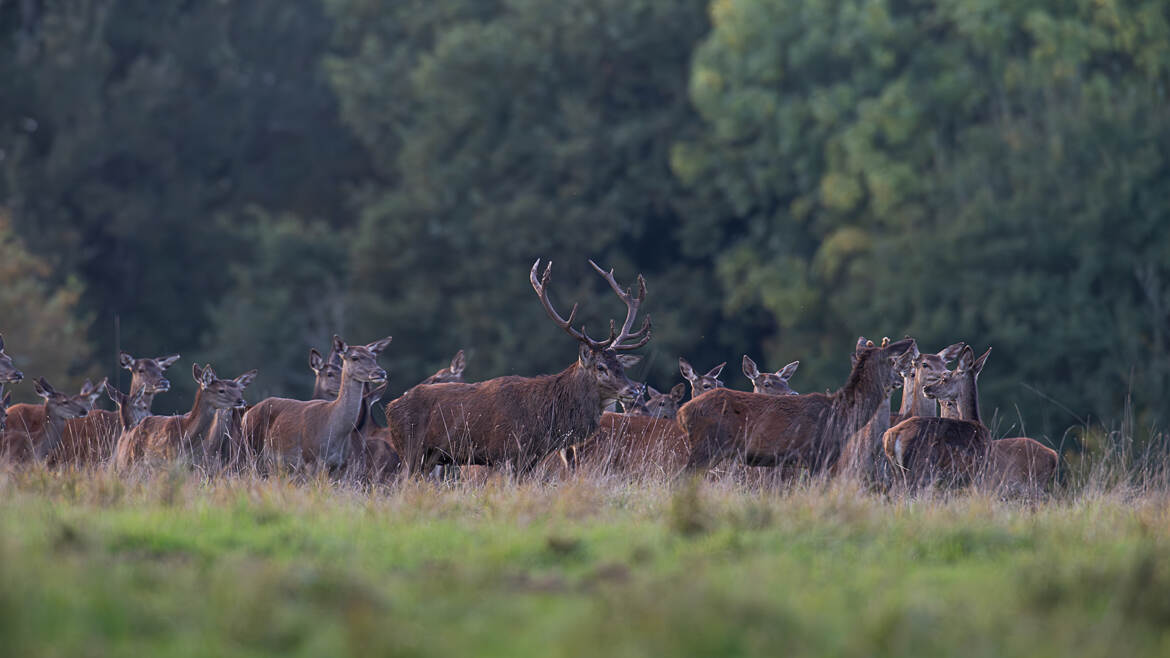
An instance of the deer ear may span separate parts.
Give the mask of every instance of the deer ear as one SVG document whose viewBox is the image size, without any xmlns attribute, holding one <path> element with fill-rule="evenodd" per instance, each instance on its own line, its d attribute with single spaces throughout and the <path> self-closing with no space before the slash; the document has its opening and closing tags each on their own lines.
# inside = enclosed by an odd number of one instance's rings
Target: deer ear
<svg viewBox="0 0 1170 658">
<path fill-rule="evenodd" d="M 119 360 L 121 367 L 128 370 L 132 370 L 134 363 L 134 359 L 131 355 L 126 352 L 122 351 L 119 355 Z"/>
<path fill-rule="evenodd" d="M 689 381 L 693 381 L 698 378 L 692 366 L 684 359 L 680 357 L 679 362 L 680 371 L 684 378 Z"/>
<path fill-rule="evenodd" d="M 388 336 L 384 338 L 366 345 L 366 348 L 376 355 L 380 353 L 386 349 L 392 341 L 392 336 Z"/>
<path fill-rule="evenodd" d="M 193 378 L 197 383 L 201 383 L 203 373 L 203 369 L 197 362 L 192 364 L 192 374 Z"/>
<path fill-rule="evenodd" d="M 466 362 L 464 350 L 460 349 L 453 358 L 449 367 L 450 372 L 455 375 L 461 375 L 466 367 Z"/>
<path fill-rule="evenodd" d="M 718 365 L 710 370 L 709 372 L 705 375 L 709 377 L 718 378 L 721 372 L 725 366 L 727 362 L 723 362 Z"/>
<path fill-rule="evenodd" d="M 965 346 L 961 351 L 956 369 L 964 372 L 971 369 L 974 363 L 974 358 L 973 351 L 970 346 Z"/>
<path fill-rule="evenodd" d="M 855 346 L 855 352 L 859 352 L 866 348 L 868 342 L 863 336 L 859 336 L 857 342 Z"/>
<path fill-rule="evenodd" d="M 641 361 L 642 357 L 638 355 L 618 354 L 617 358 L 619 362 L 625 368 L 631 368 Z"/>
<path fill-rule="evenodd" d="M 594 352 L 586 343 L 580 343 L 579 348 L 579 362 L 584 366 L 592 364 L 596 357 Z"/>
<path fill-rule="evenodd" d="M 333 354 L 342 355 L 348 350 L 348 346 L 342 338 L 335 334 L 332 339 L 331 349 Z"/>
<path fill-rule="evenodd" d="M 685 397 L 686 391 L 685 384 L 681 383 L 677 384 L 671 389 L 670 396 L 674 401 L 681 401 Z"/>
<path fill-rule="evenodd" d="M 979 358 L 974 361 L 973 367 L 975 375 L 978 376 L 982 370 L 991 352 L 991 347 L 989 347 L 986 352 L 982 354 Z"/>
<path fill-rule="evenodd" d="M 798 360 L 786 365 L 780 370 L 775 373 L 781 380 L 786 382 L 790 380 L 797 370 L 800 364 L 800 360 Z"/>
<path fill-rule="evenodd" d="M 79 395 L 82 397 L 89 397 L 93 393 L 94 387 L 93 383 L 87 378 L 84 383 L 80 390 Z"/>
<path fill-rule="evenodd" d="M 234 380 L 241 388 L 245 388 L 250 385 L 257 375 L 258 371 L 254 369 L 241 375 Z"/>
<path fill-rule="evenodd" d="M 312 371 L 317 372 L 321 370 L 324 366 L 324 358 L 316 348 L 311 348 L 309 358 L 310 367 Z"/>
<path fill-rule="evenodd" d="M 963 342 L 959 342 L 945 348 L 936 354 L 946 363 L 948 363 L 956 359 L 959 355 L 966 344 Z"/>
<path fill-rule="evenodd" d="M 126 396 L 112 385 L 106 384 L 105 390 L 108 398 L 116 405 L 121 406 L 125 403 Z"/>
<path fill-rule="evenodd" d="M 759 377 L 759 372 L 757 364 L 747 355 L 743 355 L 742 368 L 744 374 L 748 379 L 753 381 Z"/>
<path fill-rule="evenodd" d="M 108 384 L 108 378 L 103 378 L 97 385 L 92 387 L 90 393 L 84 396 L 89 398 L 88 402 L 91 407 L 96 403 L 98 399 L 105 390 Z"/>
<path fill-rule="evenodd" d="M 168 356 L 157 359 L 158 365 L 164 370 L 168 368 L 180 359 L 182 357 L 178 354 L 173 354 Z"/>
<path fill-rule="evenodd" d="M 216 374 L 210 364 L 206 364 L 203 369 L 201 378 L 200 379 L 200 386 L 205 389 L 211 386 L 215 382 L 217 378 Z"/>
<path fill-rule="evenodd" d="M 42 377 L 39 377 L 34 383 L 34 388 L 38 396 L 47 399 L 56 393 L 52 386 Z"/>
</svg>

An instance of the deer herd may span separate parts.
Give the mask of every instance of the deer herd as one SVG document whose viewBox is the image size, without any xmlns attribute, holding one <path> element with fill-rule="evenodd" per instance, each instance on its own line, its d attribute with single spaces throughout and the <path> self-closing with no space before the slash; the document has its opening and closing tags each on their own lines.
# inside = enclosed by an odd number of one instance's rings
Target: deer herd
<svg viewBox="0 0 1170 658">
<path fill-rule="evenodd" d="M 519 476 L 567 472 L 591 464 L 618 471 L 652 470 L 669 477 L 706 473 L 731 460 L 746 468 L 772 469 L 783 478 L 805 474 L 855 478 L 874 490 L 981 485 L 1020 495 L 1041 492 L 1055 481 L 1058 453 L 1027 437 L 993 439 L 979 412 L 977 381 L 991 350 L 976 358 L 970 346 L 960 342 L 934 353 L 922 352 L 913 338 L 875 343 L 860 337 L 850 354 L 852 369 L 843 386 L 834 392 L 799 394 L 789 386 L 799 360 L 768 374 L 745 354 L 741 365 L 753 391 L 729 390 L 719 378 L 725 362 L 701 375 L 683 358 L 678 363 L 691 392 L 681 382 L 665 393 L 631 380 L 626 371 L 642 358 L 630 353 L 651 341 L 651 319 L 636 322 L 647 290 L 640 274 L 634 288 L 622 288 L 611 271 L 590 263 L 627 308 L 621 326 L 611 319 L 608 336 L 599 341 L 575 326 L 578 304 L 564 317 L 549 299 L 551 263 L 541 272 L 539 259 L 530 270 L 530 282 L 549 319 L 578 343 L 577 358 L 558 373 L 531 377 L 506 376 L 475 383 L 464 382 L 465 357 L 461 350 L 447 366 L 384 406 L 386 427 L 375 422 L 373 410 L 385 391 L 389 373 L 377 362 L 392 338 L 354 346 L 335 336 L 327 357 L 312 348 L 308 362 L 315 376 L 312 400 L 270 397 L 248 407 L 243 394 L 257 371 L 222 379 L 210 365 L 192 365 L 197 390 L 190 412 L 176 416 L 151 415 L 152 398 L 171 389 L 164 372 L 181 357 L 136 358 L 122 352 L 120 365 L 132 373 L 129 388 L 123 393 L 104 380 L 94 386 L 88 380 L 76 396 L 56 391 L 43 377 L 32 382 L 44 404 L 10 404 L 3 385 L 24 380 L 0 339 L 0 459 L 14 463 L 40 462 L 52 465 L 108 465 L 120 472 L 182 462 L 212 472 L 254 469 L 260 473 L 322 470 L 375 480 L 414 474 L 435 478 L 441 467 L 505 467 Z M 94 409 L 104 390 L 116 411 Z M 891 410 L 894 389 L 902 388 L 900 408 Z"/>
</svg>

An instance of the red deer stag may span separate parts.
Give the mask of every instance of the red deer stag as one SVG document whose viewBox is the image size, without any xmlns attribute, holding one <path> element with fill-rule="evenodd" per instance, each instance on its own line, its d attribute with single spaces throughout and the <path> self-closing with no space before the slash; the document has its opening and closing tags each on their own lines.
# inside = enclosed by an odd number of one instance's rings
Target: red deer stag
<svg viewBox="0 0 1170 658">
<path fill-rule="evenodd" d="M 210 467 L 217 457 L 211 430 L 219 410 L 241 409 L 246 406 L 242 393 L 255 377 L 256 371 L 252 370 L 234 379 L 219 379 L 210 365 L 202 367 L 194 363 L 191 372 L 198 386 L 192 409 L 186 414 L 178 416 L 149 416 L 119 438 L 115 455 L 115 467 L 122 470 L 137 464 L 155 465 L 179 459 L 189 459 L 195 464 Z"/>
<path fill-rule="evenodd" d="M 640 386 L 629 380 L 624 371 L 640 358 L 619 353 L 644 346 L 651 338 L 649 317 L 638 331 L 630 332 L 646 292 L 644 280 L 639 274 L 637 295 L 622 289 L 612 274 L 589 262 L 627 306 L 627 316 L 619 332 L 612 321 L 609 339 L 600 341 L 590 338 L 583 327 L 578 331 L 572 327 L 578 307 L 575 303 L 566 320 L 555 309 L 548 296 L 551 262 L 538 280 L 539 259 L 530 270 L 530 282 L 548 316 L 560 328 L 580 343 L 577 361 L 559 373 L 534 377 L 507 376 L 470 384 L 451 383 L 417 386 L 385 407 L 391 443 L 410 473 L 428 473 L 439 463 L 499 465 L 511 462 L 520 474 L 528 474 L 544 456 L 585 440 L 597 430 L 603 409 L 610 400 L 629 401 L 641 393 Z"/>
<path fill-rule="evenodd" d="M 800 394 L 789 386 L 789 381 L 799 366 L 800 362 L 795 360 L 774 373 L 760 373 L 757 364 L 745 354 L 742 363 L 743 374 L 753 383 L 753 392 L 760 394 L 777 395 L 796 395 Z"/>
<path fill-rule="evenodd" d="M 92 386 L 88 381 L 79 396 L 71 396 L 58 392 L 42 377 L 34 382 L 35 390 L 45 401 L 41 408 L 41 416 L 35 424 L 35 428 L 7 428 L 0 437 L 0 455 L 14 462 L 22 462 L 32 460 L 43 461 L 60 444 L 67 419 L 84 417 L 93 403 Z"/>
<path fill-rule="evenodd" d="M 979 480 L 982 485 L 997 489 L 1009 495 L 1027 495 L 1042 492 L 1055 482 L 1060 458 L 1056 451 L 1027 436 L 991 440 Z M 971 420 L 978 418 L 970 415 L 977 407 L 977 403 L 969 399 L 973 387 L 966 386 L 961 375 L 946 373 L 935 382 L 925 387 L 926 394 L 937 399 L 944 407 L 944 417 Z"/>
<path fill-rule="evenodd" d="M 352 442 L 351 436 L 357 426 L 362 410 L 366 384 L 380 384 L 387 381 L 387 372 L 377 364 L 377 356 L 391 343 L 391 336 L 367 345 L 349 345 L 334 335 L 334 349 L 342 358 L 341 386 L 338 396 L 332 401 L 319 400 L 301 401 L 278 398 L 265 400 L 246 412 L 243 419 L 243 435 L 249 445 L 258 446 L 265 465 L 272 468 L 297 470 L 307 465 L 321 465 L 331 470 L 346 466 Z M 275 415 L 269 410 L 279 408 Z"/>
<path fill-rule="evenodd" d="M 965 346 L 960 353 L 958 367 L 952 372 L 944 372 L 941 378 L 923 387 L 924 393 L 935 398 L 940 382 L 946 381 L 948 386 L 959 386 L 960 392 L 957 396 L 962 403 L 961 418 L 913 417 L 896 424 L 885 433 L 882 439 L 883 448 L 887 458 L 908 487 L 915 488 L 934 483 L 953 485 L 969 481 L 986 458 L 990 437 L 988 430 L 981 421 L 978 408 L 977 379 L 990 353 L 990 349 L 976 360 L 970 346 Z"/>
<path fill-rule="evenodd" d="M 689 362 L 680 357 L 679 360 L 680 371 L 683 376 L 691 385 L 692 399 L 711 390 L 724 387 L 725 383 L 717 378 L 727 362 L 720 363 L 705 374 L 700 376 L 696 372 Z"/>
<path fill-rule="evenodd" d="M 853 369 L 845 385 L 835 393 L 774 396 L 724 389 L 709 391 L 685 404 L 679 411 L 679 422 L 690 438 L 691 450 L 686 466 L 688 472 L 705 471 L 730 455 L 738 455 L 747 465 L 760 466 L 797 465 L 818 472 L 834 466 L 847 439 L 871 418 L 895 384 L 895 360 L 913 346 L 913 340 L 906 339 L 881 347 L 868 347 L 863 340 L 853 356 Z"/>
</svg>

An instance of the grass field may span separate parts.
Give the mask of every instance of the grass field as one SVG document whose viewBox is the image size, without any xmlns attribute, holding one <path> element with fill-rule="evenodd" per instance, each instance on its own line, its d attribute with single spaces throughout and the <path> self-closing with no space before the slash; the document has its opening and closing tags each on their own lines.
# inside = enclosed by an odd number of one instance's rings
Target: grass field
<svg viewBox="0 0 1170 658">
<path fill-rule="evenodd" d="M 0 471 L 0 653 L 16 656 L 488 655 L 499 656 L 833 655 L 838 656 L 1103 656 L 1170 655 L 1170 497 L 1164 488 L 1121 484 L 1067 491 L 1042 504 L 1008 503 L 973 492 L 890 501 L 831 481 L 780 487 L 721 480 L 680 487 L 589 476 L 557 484 L 498 482 L 444 485 L 415 481 L 374 489 L 328 483 L 234 478 L 207 480 L 180 470 L 124 481 L 104 472 Z"/>
</svg>

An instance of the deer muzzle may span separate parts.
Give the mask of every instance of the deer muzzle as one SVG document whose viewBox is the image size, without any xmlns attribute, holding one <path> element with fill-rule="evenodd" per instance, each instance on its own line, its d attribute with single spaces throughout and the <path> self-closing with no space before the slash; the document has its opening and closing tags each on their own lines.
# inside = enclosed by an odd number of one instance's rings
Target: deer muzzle
<svg viewBox="0 0 1170 658">
<path fill-rule="evenodd" d="M 163 379 L 151 387 L 150 386 L 149 392 L 153 394 L 168 392 L 171 386 L 169 380 Z"/>
<path fill-rule="evenodd" d="M 15 371 L 11 373 L 6 381 L 9 382 L 13 382 L 13 383 L 22 381 L 25 375 L 20 371 Z"/>
</svg>

